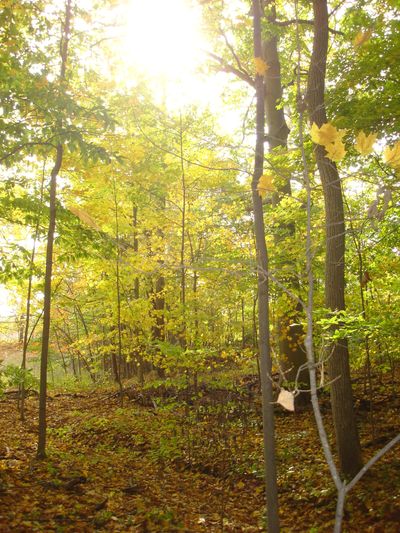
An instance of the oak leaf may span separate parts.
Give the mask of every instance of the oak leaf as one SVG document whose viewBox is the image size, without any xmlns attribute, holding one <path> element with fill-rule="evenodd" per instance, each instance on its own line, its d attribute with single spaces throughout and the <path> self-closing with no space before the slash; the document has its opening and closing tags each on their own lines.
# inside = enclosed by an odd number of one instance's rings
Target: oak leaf
<svg viewBox="0 0 400 533">
<path fill-rule="evenodd" d="M 369 155 L 373 150 L 373 145 L 377 138 L 377 134 L 372 134 L 366 135 L 364 131 L 361 130 L 357 136 L 356 140 L 355 149 L 362 155 Z"/>
</svg>

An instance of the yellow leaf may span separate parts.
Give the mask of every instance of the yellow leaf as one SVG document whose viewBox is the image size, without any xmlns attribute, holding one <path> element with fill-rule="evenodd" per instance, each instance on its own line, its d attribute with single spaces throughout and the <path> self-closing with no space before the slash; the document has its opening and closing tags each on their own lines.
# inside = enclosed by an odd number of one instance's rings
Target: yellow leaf
<svg viewBox="0 0 400 533">
<path fill-rule="evenodd" d="M 275 190 L 273 184 L 273 176 L 271 175 L 262 175 L 259 179 L 257 186 L 257 190 L 261 198 L 265 198 L 267 192 L 272 192 Z"/>
<path fill-rule="evenodd" d="M 373 150 L 373 145 L 375 142 L 378 134 L 373 134 L 365 135 L 364 131 L 360 131 L 356 139 L 355 149 L 362 155 L 369 155 Z"/>
<path fill-rule="evenodd" d="M 320 144 L 319 129 L 316 123 L 314 122 L 311 127 L 310 134 L 311 132 L 311 137 L 312 141 L 316 144 Z"/>
<path fill-rule="evenodd" d="M 358 48 L 367 42 L 368 42 L 371 37 L 372 33 L 372 30 L 365 30 L 367 31 L 360 30 L 355 37 L 353 41 L 354 48 Z"/>
<path fill-rule="evenodd" d="M 256 73 L 261 76 L 264 76 L 268 69 L 269 68 L 266 62 L 260 57 L 255 57 L 254 60 L 255 65 Z"/>
<path fill-rule="evenodd" d="M 317 124 L 313 123 L 310 131 L 312 139 L 314 143 L 319 144 L 326 147 L 329 143 L 334 143 L 337 141 L 341 141 L 345 134 L 347 130 L 339 130 L 334 126 L 330 123 L 324 123 L 319 129 Z"/>
<path fill-rule="evenodd" d="M 243 481 L 239 481 L 236 485 L 236 488 L 240 490 L 244 488 L 245 487 L 245 483 Z"/>
<path fill-rule="evenodd" d="M 345 156 L 346 152 L 345 147 L 342 141 L 341 140 L 337 140 L 336 142 L 326 145 L 325 148 L 327 152 L 327 157 L 333 161 L 340 161 Z"/>
<path fill-rule="evenodd" d="M 99 227 L 94 220 L 87 212 L 80 208 L 71 206 L 70 208 L 69 206 L 69 211 L 71 212 L 87 225 L 92 228 L 97 230 L 101 229 Z"/>
<path fill-rule="evenodd" d="M 397 141 L 392 148 L 388 146 L 388 147 L 385 148 L 384 153 L 384 161 L 395 169 L 400 168 L 400 141 Z"/>
</svg>

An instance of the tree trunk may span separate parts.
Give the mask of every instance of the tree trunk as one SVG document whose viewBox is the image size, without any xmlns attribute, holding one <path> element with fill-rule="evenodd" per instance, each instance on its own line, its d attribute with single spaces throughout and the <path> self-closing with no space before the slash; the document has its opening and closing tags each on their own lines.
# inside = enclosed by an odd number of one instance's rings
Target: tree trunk
<svg viewBox="0 0 400 533">
<path fill-rule="evenodd" d="M 50 203 L 49 224 L 47 240 L 45 280 L 43 318 L 42 348 L 41 353 L 40 376 L 39 413 L 38 445 L 37 454 L 38 459 L 46 457 L 46 430 L 47 378 L 50 324 L 51 296 L 52 267 L 53 263 L 53 251 L 54 237 L 56 218 L 56 180 L 62 164 L 63 146 L 58 143 L 55 163 L 51 173 L 50 188 Z"/>
<path fill-rule="evenodd" d="M 261 373 L 264 454 L 267 510 L 267 521 L 269 533 L 274 533 L 279 531 L 277 480 L 275 448 L 275 425 L 274 421 L 272 381 L 272 363 L 270 349 L 269 320 L 268 256 L 265 237 L 262 200 L 257 190 L 259 180 L 263 173 L 264 149 L 264 124 L 265 120 L 264 107 L 264 82 L 263 77 L 257 74 L 256 79 L 256 139 L 254 173 L 252 183 L 252 193 L 257 259 L 258 281 L 258 304 L 259 342 Z M 259 0 L 253 0 L 253 26 L 254 54 L 255 58 L 263 57 L 261 34 L 261 14 Z"/>
<path fill-rule="evenodd" d="M 44 297 L 43 320 L 42 347 L 41 354 L 40 377 L 39 414 L 38 442 L 37 457 L 43 459 L 46 455 L 46 413 L 47 391 L 47 374 L 49 345 L 50 323 L 52 270 L 53 262 L 53 252 L 54 236 L 56 220 L 56 203 L 57 177 L 61 168 L 63 157 L 63 145 L 59 142 L 56 149 L 56 156 L 54 166 L 51 173 L 50 188 L 49 223 L 47 241 Z M 65 22 L 60 46 L 61 64 L 59 82 L 61 91 L 61 86 L 65 80 L 66 69 L 68 54 L 68 48 L 70 36 L 70 26 L 72 15 L 71 0 L 67 0 L 65 11 Z M 58 122 L 58 128 L 61 129 L 61 121 Z"/>
<path fill-rule="evenodd" d="M 287 147 L 289 129 L 286 122 L 283 108 L 280 106 L 283 92 L 281 80 L 281 70 L 278 49 L 278 37 L 271 34 L 264 42 L 264 58 L 268 66 L 265 76 L 265 99 L 266 121 L 268 129 L 267 141 L 271 152 L 278 147 Z M 306 335 L 300 321 L 301 304 L 295 302 L 291 308 L 282 312 L 278 311 L 279 352 L 286 379 L 294 382 L 297 376 L 299 367 L 307 362 L 306 353 L 303 340 Z M 285 183 L 273 197 L 273 203 L 278 204 L 280 194 L 291 196 L 291 189 L 290 178 Z M 299 290 L 299 282 L 295 276 L 289 276 L 281 281 L 295 292 Z M 309 388 L 309 374 L 307 368 L 299 374 L 299 381 L 303 388 Z M 267 2 L 267 9 L 271 5 L 268 20 L 273 23 L 276 19 L 275 0 Z M 289 236 L 295 236 L 295 223 L 285 224 L 284 228 Z M 303 401 L 309 398 L 309 394 L 303 394 L 298 397 Z M 278 248 L 281 240 L 280 236 L 275 236 L 275 242 Z"/>
<path fill-rule="evenodd" d="M 181 174 L 182 199 L 181 210 L 181 247 L 180 251 L 181 289 L 181 294 L 182 314 L 183 318 L 182 329 L 180 336 L 180 343 L 183 348 L 186 348 L 186 304 L 186 270 L 184 262 L 185 262 L 185 243 L 186 221 L 187 198 L 186 189 L 186 179 L 183 155 L 183 137 L 182 114 L 180 114 L 180 152 Z"/>
<path fill-rule="evenodd" d="M 139 251 L 138 227 L 138 209 L 137 205 L 133 204 L 132 211 L 133 240 L 133 249 L 136 256 Z M 138 374 L 139 382 L 143 387 L 144 383 L 144 361 L 140 349 L 135 349 L 135 359 L 138 366 Z M 139 300 L 140 294 L 140 286 L 139 275 L 137 275 L 134 280 L 134 288 L 133 292 L 135 300 Z M 139 328 L 135 327 L 134 334 L 136 338 L 136 345 L 139 346 Z"/>
<path fill-rule="evenodd" d="M 162 268 L 164 261 L 159 258 L 158 263 L 160 267 L 160 273 L 158 274 L 154 284 L 153 293 L 151 298 L 152 302 L 154 322 L 152 328 L 152 339 L 154 340 L 165 341 L 165 279 Z M 166 205 L 166 197 L 162 196 L 160 199 L 159 209 L 165 211 Z M 157 365 L 156 370 L 160 378 L 165 378 L 165 369 Z M 162 239 L 164 239 L 164 231 L 160 228 L 157 232 L 158 236 Z"/>
<path fill-rule="evenodd" d="M 120 243 L 118 208 L 118 202 L 116 184 L 115 179 L 113 182 L 114 203 L 115 211 L 115 224 L 116 246 L 116 282 L 117 304 L 117 329 L 118 351 L 118 363 L 115 352 L 116 351 L 112 351 L 114 376 L 115 380 L 119 387 L 121 408 L 123 405 L 123 388 L 121 376 L 122 347 L 122 334 L 121 311 L 120 263 L 121 254 Z"/>
<path fill-rule="evenodd" d="M 345 232 L 343 199 L 340 179 L 336 165 L 325 156 L 325 147 L 318 145 L 314 147 L 324 195 L 326 235 L 325 285 L 325 306 L 335 312 L 345 309 L 344 289 L 345 285 L 344 259 L 345 255 Z M 331 402 L 340 466 L 344 475 L 351 475 L 357 472 L 362 466 L 361 448 L 355 418 L 351 384 L 349 358 L 347 341 L 343 340 L 333 344 L 329 349 L 328 370 L 331 383 Z M 307 90 L 307 101 L 310 123 L 315 122 L 319 127 L 327 121 L 324 99 L 327 52 L 328 46 L 328 9 L 326 0 L 313 0 L 314 18 L 314 38 Z"/>
<path fill-rule="evenodd" d="M 29 274 L 27 295 L 26 302 L 26 313 L 23 340 L 23 348 L 21 366 L 23 373 L 22 381 L 20 389 L 20 415 L 21 421 L 25 421 L 25 397 L 26 393 L 25 388 L 25 377 L 27 357 L 27 352 L 30 338 L 29 334 L 31 305 L 32 291 L 33 271 L 35 260 L 36 250 L 36 246 L 39 234 L 40 217 L 43 207 L 44 180 L 45 176 L 45 163 L 44 165 L 40 191 L 40 209 L 38 213 L 35 227 L 35 231 L 29 265 Z"/>
</svg>

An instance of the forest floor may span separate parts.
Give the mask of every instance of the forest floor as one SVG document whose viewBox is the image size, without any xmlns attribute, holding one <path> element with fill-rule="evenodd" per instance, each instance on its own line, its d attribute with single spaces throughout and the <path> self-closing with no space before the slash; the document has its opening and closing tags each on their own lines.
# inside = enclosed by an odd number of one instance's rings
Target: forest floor
<svg viewBox="0 0 400 533">
<path fill-rule="evenodd" d="M 64 532 L 118 531 L 123 532 L 177 531 L 194 532 L 263 532 L 262 441 L 259 398 L 247 383 L 231 389 L 203 386 L 195 397 L 190 396 L 191 391 L 162 386 L 141 390 L 130 386 L 122 408 L 117 394 L 105 390 L 81 393 L 51 393 L 48 403 L 48 457 L 40 462 L 35 457 L 37 437 L 37 396 L 27 398 L 26 422 L 21 423 L 16 412 L 16 399 L 9 393 L 0 402 L 0 531 L 4 533 L 37 531 Z M 333 530 L 335 506 L 335 491 L 324 462 L 311 410 L 289 413 L 277 408 L 277 425 L 279 492 L 282 531 L 319 533 Z M 400 515 L 400 455 L 398 447 L 387 453 L 355 487 L 347 499 L 344 531 L 394 533 L 399 531 Z M 399 391 L 385 375 L 382 382 L 374 388 L 373 427 L 361 380 L 356 383 L 356 405 L 364 456 L 366 460 L 400 431 Z M 321 402 L 329 433 L 332 438 L 328 396 L 322 395 Z"/>
</svg>

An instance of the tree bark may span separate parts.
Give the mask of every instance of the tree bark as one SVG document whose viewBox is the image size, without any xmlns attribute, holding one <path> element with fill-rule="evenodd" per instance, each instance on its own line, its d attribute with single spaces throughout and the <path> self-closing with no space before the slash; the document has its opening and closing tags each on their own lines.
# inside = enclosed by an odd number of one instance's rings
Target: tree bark
<svg viewBox="0 0 400 533">
<path fill-rule="evenodd" d="M 262 200 L 257 190 L 259 180 L 263 173 L 264 151 L 264 125 L 265 121 L 264 104 L 264 83 L 263 76 L 256 74 L 256 141 L 254 170 L 252 184 L 252 193 L 257 260 L 258 280 L 258 304 L 259 340 L 262 398 L 264 453 L 268 532 L 274 533 L 279 531 L 277 479 L 275 448 L 275 427 L 273 406 L 272 373 L 272 363 L 270 349 L 269 317 L 268 255 L 265 237 Z M 261 34 L 261 14 L 259 0 L 253 0 L 253 28 L 254 54 L 255 58 L 263 58 Z"/>
<path fill-rule="evenodd" d="M 316 144 L 315 149 L 316 159 L 324 194 L 326 239 L 325 278 L 325 305 L 334 312 L 346 309 L 344 293 L 345 283 L 345 232 L 343 198 L 340 179 L 336 165 L 325 156 L 325 147 Z M 335 343 L 329 348 L 328 370 L 331 383 L 331 400 L 337 447 L 341 471 L 347 476 L 356 473 L 362 466 L 361 450 L 355 417 L 351 384 L 348 347 L 346 339 Z M 310 68 L 308 77 L 307 102 L 310 123 L 315 122 L 319 127 L 327 121 L 324 96 L 328 40 L 328 15 L 327 0 L 313 0 L 314 20 L 314 40 Z"/>
</svg>

